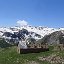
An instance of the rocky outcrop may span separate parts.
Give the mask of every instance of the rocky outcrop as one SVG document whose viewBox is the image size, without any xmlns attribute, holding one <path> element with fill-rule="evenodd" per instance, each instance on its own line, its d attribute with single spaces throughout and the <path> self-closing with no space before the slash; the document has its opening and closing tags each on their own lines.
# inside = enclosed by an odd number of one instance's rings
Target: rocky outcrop
<svg viewBox="0 0 64 64">
<path fill-rule="evenodd" d="M 58 31 L 54 32 L 49 35 L 44 36 L 43 38 L 37 41 L 38 42 L 51 44 L 55 44 L 64 43 L 64 33 L 61 31 Z"/>
<path fill-rule="evenodd" d="M 47 61 L 51 63 L 52 64 L 64 64 L 64 59 L 61 57 L 55 54 L 51 54 L 50 56 L 44 57 L 39 57 L 38 59 L 41 61 Z"/>
</svg>

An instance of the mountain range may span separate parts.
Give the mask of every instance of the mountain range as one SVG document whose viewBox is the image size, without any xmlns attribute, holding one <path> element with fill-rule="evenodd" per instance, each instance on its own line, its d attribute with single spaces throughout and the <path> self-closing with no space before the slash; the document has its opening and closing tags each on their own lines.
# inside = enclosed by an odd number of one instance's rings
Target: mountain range
<svg viewBox="0 0 64 64">
<path fill-rule="evenodd" d="M 0 27 L 0 38 L 2 38 L 6 39 L 7 42 L 12 41 L 16 41 L 16 42 L 21 39 L 28 38 L 32 37 L 33 38 L 37 40 L 41 40 L 42 38 L 43 42 L 45 39 L 48 43 L 54 43 L 54 41 L 56 42 L 57 41 L 58 43 L 58 40 L 54 40 L 56 39 L 57 39 L 58 36 L 56 35 L 58 34 L 62 35 L 60 33 L 61 31 L 63 35 L 64 31 L 63 33 L 64 29 L 64 28 L 57 28 L 59 29 L 55 28 L 51 28 L 39 26 L 38 27 L 32 26 L 26 25 L 28 26 L 22 26 L 8 27 Z M 52 37 L 52 35 L 53 35 L 53 36 Z M 55 37 L 57 38 L 54 38 Z M 44 40 L 43 41 L 43 39 L 44 39 Z M 46 40 L 46 39 L 47 39 L 48 40 Z M 53 39 L 53 40 L 52 41 L 52 39 Z"/>
</svg>

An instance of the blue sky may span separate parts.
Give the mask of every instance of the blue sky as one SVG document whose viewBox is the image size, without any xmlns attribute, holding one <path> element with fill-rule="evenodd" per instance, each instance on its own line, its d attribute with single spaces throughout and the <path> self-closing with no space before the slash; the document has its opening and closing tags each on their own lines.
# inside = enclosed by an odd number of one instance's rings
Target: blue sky
<svg viewBox="0 0 64 64">
<path fill-rule="evenodd" d="M 64 0 L 0 0 L 0 26 L 13 26 L 18 25 L 15 23 L 19 20 L 23 20 L 27 21 L 30 25 L 39 26 L 40 24 L 40 26 L 55 27 L 55 28 L 64 27 Z"/>
</svg>

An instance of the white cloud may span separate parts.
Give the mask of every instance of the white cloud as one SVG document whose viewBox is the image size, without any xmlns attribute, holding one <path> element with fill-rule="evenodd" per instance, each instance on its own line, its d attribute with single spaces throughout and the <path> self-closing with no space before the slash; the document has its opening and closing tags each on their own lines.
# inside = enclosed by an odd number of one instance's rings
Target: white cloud
<svg viewBox="0 0 64 64">
<path fill-rule="evenodd" d="M 25 26 L 28 25 L 28 22 L 24 20 L 18 20 L 17 23 L 18 24 L 21 26 Z"/>
</svg>

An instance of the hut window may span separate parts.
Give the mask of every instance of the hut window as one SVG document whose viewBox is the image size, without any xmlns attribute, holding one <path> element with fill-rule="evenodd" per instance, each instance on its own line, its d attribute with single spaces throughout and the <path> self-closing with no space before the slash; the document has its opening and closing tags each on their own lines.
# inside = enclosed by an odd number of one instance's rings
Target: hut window
<svg viewBox="0 0 64 64">
<path fill-rule="evenodd" d="M 63 46 L 64 48 L 64 43 Z"/>
<path fill-rule="evenodd" d="M 29 49 L 31 46 L 28 46 Z"/>
<path fill-rule="evenodd" d="M 34 48 L 36 48 L 38 47 L 34 45 Z"/>
<path fill-rule="evenodd" d="M 40 47 L 43 48 L 43 46 Z"/>
<path fill-rule="evenodd" d="M 39 46 L 40 47 L 41 47 L 40 43 Z"/>
</svg>

